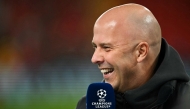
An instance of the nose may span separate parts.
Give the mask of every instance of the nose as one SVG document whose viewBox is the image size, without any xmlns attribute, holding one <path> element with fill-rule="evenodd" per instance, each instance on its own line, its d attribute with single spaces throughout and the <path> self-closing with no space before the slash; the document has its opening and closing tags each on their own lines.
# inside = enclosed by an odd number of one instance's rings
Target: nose
<svg viewBox="0 0 190 109">
<path fill-rule="evenodd" d="M 96 49 L 95 49 L 94 53 L 91 59 L 91 62 L 95 64 L 101 64 L 104 60 L 103 54 L 102 54 L 100 50 Z"/>
</svg>

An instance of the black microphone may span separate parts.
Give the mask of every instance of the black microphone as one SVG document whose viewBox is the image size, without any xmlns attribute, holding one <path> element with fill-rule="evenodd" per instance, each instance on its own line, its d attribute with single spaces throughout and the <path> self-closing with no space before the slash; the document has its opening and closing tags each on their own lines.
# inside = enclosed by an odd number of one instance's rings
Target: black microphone
<svg viewBox="0 0 190 109">
<path fill-rule="evenodd" d="M 115 94 L 113 89 L 111 85 L 107 83 L 94 83 L 90 84 L 87 91 L 86 102 L 86 109 L 115 109 Z"/>
</svg>

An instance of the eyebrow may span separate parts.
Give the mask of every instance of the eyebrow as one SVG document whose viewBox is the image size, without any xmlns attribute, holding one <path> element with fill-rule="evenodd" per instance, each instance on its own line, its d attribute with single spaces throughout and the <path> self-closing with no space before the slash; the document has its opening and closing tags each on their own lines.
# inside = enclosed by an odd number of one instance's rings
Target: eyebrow
<svg viewBox="0 0 190 109">
<path fill-rule="evenodd" d="M 113 44 L 107 43 L 101 43 L 98 45 L 102 46 L 109 45 L 109 46 Z M 93 41 L 92 44 L 94 47 L 96 45 Z"/>
<path fill-rule="evenodd" d="M 100 46 L 110 45 L 109 46 L 113 44 L 107 43 L 100 43 Z"/>
</svg>

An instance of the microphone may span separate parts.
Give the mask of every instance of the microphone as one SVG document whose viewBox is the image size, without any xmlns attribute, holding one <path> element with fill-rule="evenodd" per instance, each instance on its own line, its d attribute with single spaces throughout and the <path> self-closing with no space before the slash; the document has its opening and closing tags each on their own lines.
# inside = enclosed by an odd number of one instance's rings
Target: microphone
<svg viewBox="0 0 190 109">
<path fill-rule="evenodd" d="M 85 109 L 115 109 L 115 95 L 114 91 L 112 87 L 109 83 L 94 83 L 90 84 L 87 91 L 86 102 L 86 106 L 87 108 Z"/>
</svg>

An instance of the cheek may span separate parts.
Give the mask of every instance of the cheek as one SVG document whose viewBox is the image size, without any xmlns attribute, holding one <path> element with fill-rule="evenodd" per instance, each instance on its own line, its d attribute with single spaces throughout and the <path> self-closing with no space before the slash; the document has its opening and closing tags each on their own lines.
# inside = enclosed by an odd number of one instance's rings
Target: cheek
<svg viewBox="0 0 190 109">
<path fill-rule="evenodd" d="M 122 60 L 125 66 L 126 65 L 129 67 L 134 66 L 136 63 L 136 59 L 134 54 L 132 53 L 127 53 L 129 54 L 125 54 L 122 56 Z"/>
<path fill-rule="evenodd" d="M 112 65 L 113 65 L 117 62 L 118 58 L 117 54 L 115 53 L 113 53 L 109 52 L 111 53 L 106 53 L 104 57 L 105 61 L 106 61 Z"/>
<path fill-rule="evenodd" d="M 134 56 L 132 55 L 121 55 L 123 56 L 118 57 L 120 56 L 117 56 L 117 61 L 116 66 L 117 68 L 116 69 L 118 73 L 119 78 L 121 79 L 127 76 L 128 74 L 129 76 L 129 72 L 133 72 L 135 65 L 136 67 L 136 62 Z"/>
<path fill-rule="evenodd" d="M 115 71 L 117 72 L 126 67 L 129 60 L 127 57 L 128 56 L 126 56 L 120 52 L 111 52 L 113 53 L 109 53 L 105 55 L 105 61 L 111 65 L 113 68 L 114 66 Z"/>
</svg>

